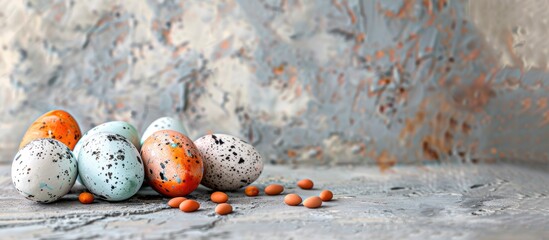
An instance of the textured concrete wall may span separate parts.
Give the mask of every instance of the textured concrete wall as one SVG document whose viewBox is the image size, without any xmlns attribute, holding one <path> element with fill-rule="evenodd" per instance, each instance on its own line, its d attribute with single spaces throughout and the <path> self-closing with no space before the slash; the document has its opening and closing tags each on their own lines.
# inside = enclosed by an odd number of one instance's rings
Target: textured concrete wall
<svg viewBox="0 0 549 240">
<path fill-rule="evenodd" d="M 126 120 L 142 131 L 152 120 L 165 115 L 182 117 L 193 139 L 211 131 L 237 135 L 252 142 L 269 161 L 275 163 L 333 164 L 344 163 L 378 163 L 383 169 L 398 163 L 417 163 L 435 161 L 492 161 L 502 158 L 543 161 L 549 158 L 542 143 L 530 149 L 535 155 L 527 157 L 515 153 L 517 145 L 507 139 L 518 132 L 524 135 L 512 139 L 532 140 L 531 133 L 540 132 L 549 133 L 542 88 L 533 89 L 539 98 L 528 100 L 532 106 L 539 102 L 540 112 L 529 112 L 526 118 L 517 123 L 513 117 L 519 104 L 516 95 L 529 94 L 537 79 L 546 77 L 545 71 L 524 71 L 525 65 L 501 66 L 502 57 L 488 45 L 469 18 L 478 19 L 473 10 L 486 8 L 466 1 L 344 1 L 246 1 L 13 1 L 3 0 L 0 12 L 0 113 L 0 161 L 10 161 L 27 126 L 42 113 L 55 108 L 66 109 L 76 117 L 84 131 L 100 123 L 111 120 Z M 530 121 L 532 130 L 524 130 L 522 121 Z M 513 116 L 502 119 L 496 117 L 501 111 Z M 465 16 L 465 9 L 469 9 L 471 15 Z"/>
<path fill-rule="evenodd" d="M 488 117 L 484 127 L 486 135 L 484 158 L 539 163 L 546 166 L 549 161 L 549 109 L 547 105 L 549 100 L 547 81 L 549 77 L 548 71 L 549 65 L 549 32 L 547 32 L 549 18 L 546 13 L 549 9 L 549 2 L 541 0 L 529 0 L 525 1 L 511 0 L 501 1 L 467 1 L 467 19 L 473 22 L 486 41 L 496 60 L 497 68 L 493 69 L 487 79 L 495 95 L 483 110 Z"/>
</svg>

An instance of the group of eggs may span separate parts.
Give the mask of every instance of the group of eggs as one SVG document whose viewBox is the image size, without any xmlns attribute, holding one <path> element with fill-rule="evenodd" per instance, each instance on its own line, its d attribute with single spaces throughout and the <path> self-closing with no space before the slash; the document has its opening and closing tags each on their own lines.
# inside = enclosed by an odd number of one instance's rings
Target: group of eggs
<svg viewBox="0 0 549 240">
<path fill-rule="evenodd" d="M 233 136 L 222 134 L 209 134 L 199 138 L 194 142 L 186 136 L 186 132 L 180 121 L 169 117 L 164 117 L 156 120 L 148 126 L 140 139 L 137 129 L 130 124 L 122 121 L 107 122 L 93 128 L 83 135 L 77 122 L 69 113 L 61 110 L 54 110 L 43 115 L 33 122 L 25 134 L 12 164 L 12 181 L 18 192 L 30 200 L 46 203 L 55 201 L 67 194 L 77 180 L 96 196 L 107 201 L 121 201 L 132 197 L 145 182 L 160 194 L 171 197 L 182 197 L 192 192 L 201 184 L 214 190 L 231 191 L 247 186 L 256 180 L 264 169 L 261 155 L 249 144 Z"/>
</svg>

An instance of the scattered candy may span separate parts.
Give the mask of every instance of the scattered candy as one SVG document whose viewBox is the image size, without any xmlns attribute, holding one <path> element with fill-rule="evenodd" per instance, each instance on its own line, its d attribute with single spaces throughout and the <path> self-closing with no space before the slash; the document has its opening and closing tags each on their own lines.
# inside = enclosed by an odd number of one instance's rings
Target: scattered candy
<svg viewBox="0 0 549 240">
<path fill-rule="evenodd" d="M 200 208 L 200 204 L 196 201 L 195 200 L 191 200 L 187 199 L 188 200 L 184 200 L 179 206 L 179 208 L 181 211 L 189 213 L 189 212 L 193 212 L 199 209 Z"/>
<path fill-rule="evenodd" d="M 217 205 L 215 209 L 215 212 L 220 215 L 226 215 L 232 212 L 232 210 L 233 210 L 231 205 L 226 203 L 222 203 L 218 205 Z"/>
<path fill-rule="evenodd" d="M 333 196 L 333 193 L 331 191 L 327 190 L 323 190 L 320 194 L 319 197 L 320 197 L 322 201 L 328 201 L 332 200 Z"/>
<path fill-rule="evenodd" d="M 303 179 L 299 181 L 298 180 L 297 185 L 301 188 L 307 190 L 312 189 L 314 185 L 313 181 L 309 179 Z"/>
<path fill-rule="evenodd" d="M 219 203 L 226 203 L 228 201 L 228 197 L 225 193 L 217 191 L 217 192 L 212 193 L 210 197 L 212 201 L 212 202 Z"/>
<path fill-rule="evenodd" d="M 299 205 L 302 201 L 302 199 L 299 195 L 295 194 L 289 194 L 285 196 L 284 201 L 287 205 L 291 206 L 295 206 Z"/>
<path fill-rule="evenodd" d="M 172 198 L 168 203 L 169 206 L 173 208 L 178 208 L 183 201 L 188 200 L 184 197 L 174 197 L 176 198 Z"/>
<path fill-rule="evenodd" d="M 276 184 L 272 184 L 268 186 L 264 190 L 267 195 L 277 195 L 281 194 L 284 190 L 284 187 L 282 185 Z"/>
<path fill-rule="evenodd" d="M 321 206 L 322 204 L 322 199 L 320 197 L 316 196 L 314 196 L 307 198 L 304 202 L 303 200 L 303 205 L 308 208 L 317 208 Z"/>
<path fill-rule="evenodd" d="M 248 186 L 245 190 L 245 194 L 250 197 L 257 196 L 259 195 L 259 189 L 255 186 Z"/>
<path fill-rule="evenodd" d="M 89 204 L 93 202 L 94 200 L 94 195 L 88 192 L 82 192 L 79 196 L 79 201 L 83 204 Z"/>
</svg>

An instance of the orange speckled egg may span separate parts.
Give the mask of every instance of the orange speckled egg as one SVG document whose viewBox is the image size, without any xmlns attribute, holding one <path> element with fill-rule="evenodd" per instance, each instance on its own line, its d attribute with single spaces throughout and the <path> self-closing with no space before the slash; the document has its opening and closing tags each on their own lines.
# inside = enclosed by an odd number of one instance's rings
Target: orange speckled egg
<svg viewBox="0 0 549 240">
<path fill-rule="evenodd" d="M 23 148 L 27 144 L 35 139 L 48 138 L 56 139 L 66 145 L 69 149 L 73 150 L 76 144 L 81 137 L 81 131 L 79 126 L 75 119 L 68 112 L 61 110 L 54 110 L 49 112 L 48 112 L 36 119 L 27 130 L 20 144 L 19 149 Z"/>
<path fill-rule="evenodd" d="M 201 182 L 203 174 L 203 164 L 201 155 L 191 139 L 181 133 L 171 130 L 162 130 L 154 133 L 146 139 L 142 146 L 141 153 L 145 166 L 145 173 L 146 179 L 152 188 L 164 195 L 172 197 L 180 197 L 185 196 L 195 190 Z"/>
</svg>

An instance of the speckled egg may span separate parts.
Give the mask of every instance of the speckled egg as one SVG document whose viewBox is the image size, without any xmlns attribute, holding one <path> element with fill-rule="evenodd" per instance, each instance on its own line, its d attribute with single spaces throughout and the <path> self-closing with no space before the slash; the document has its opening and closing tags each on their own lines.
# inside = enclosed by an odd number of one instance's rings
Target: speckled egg
<svg viewBox="0 0 549 240">
<path fill-rule="evenodd" d="M 153 134 L 154 133 L 161 130 L 173 130 L 182 133 L 183 135 L 187 135 L 187 132 L 182 124 L 182 122 L 178 119 L 170 117 L 162 117 L 152 122 L 146 129 L 143 134 L 141 138 L 141 144 L 143 144 L 147 138 Z"/>
<path fill-rule="evenodd" d="M 12 163 L 12 181 L 17 191 L 28 199 L 38 202 L 47 203 L 55 201 L 62 197 L 70 191 L 75 182 L 77 174 L 77 163 L 75 158 L 69 148 L 64 144 L 56 140 L 43 138 L 31 141 L 18 151 Z"/>
<path fill-rule="evenodd" d="M 133 196 L 140 188 L 144 180 L 144 169 L 142 160 L 136 147 L 121 135 L 109 133 L 98 133 L 90 136 L 82 145 L 82 148 L 79 153 L 78 169 L 82 183 L 91 192 L 100 198 L 110 201 L 119 201 L 127 199 Z"/>
<path fill-rule="evenodd" d="M 58 140 L 73 150 L 81 136 L 81 131 L 79 126 L 75 119 L 68 113 L 62 110 L 53 110 L 41 116 L 33 122 L 26 132 L 20 144 L 19 149 L 23 148 L 26 144 L 36 139 L 45 138 L 50 138 Z"/>
<path fill-rule="evenodd" d="M 263 162 L 261 156 L 253 146 L 242 140 L 232 136 L 223 134 L 205 135 L 194 142 L 198 148 L 203 158 L 204 164 L 204 176 L 201 183 L 205 186 L 212 189 L 229 191 L 238 189 L 247 186 L 256 180 L 260 175 L 263 169 Z"/>
<path fill-rule="evenodd" d="M 109 133 L 118 134 L 124 137 L 128 140 L 139 150 L 141 145 L 139 135 L 135 127 L 127 122 L 121 121 L 110 121 L 112 122 L 107 122 L 99 125 L 91 129 L 83 135 L 76 145 L 73 151 L 74 155 L 77 157 L 82 146 L 82 143 L 86 141 L 88 137 L 98 133 Z"/>
<path fill-rule="evenodd" d="M 203 174 L 203 165 L 202 158 L 198 150 L 192 141 L 187 137 L 179 132 L 171 130 L 162 130 L 154 133 L 145 141 L 142 147 L 141 152 L 145 166 L 146 179 L 151 187 L 161 194 L 172 197 L 179 197 L 187 195 L 196 189 L 200 184 Z"/>
</svg>

